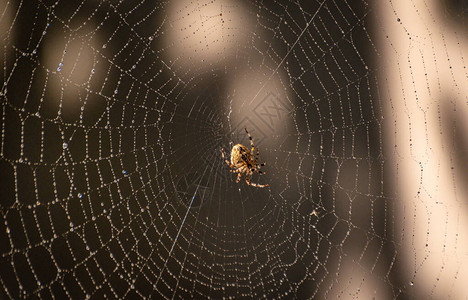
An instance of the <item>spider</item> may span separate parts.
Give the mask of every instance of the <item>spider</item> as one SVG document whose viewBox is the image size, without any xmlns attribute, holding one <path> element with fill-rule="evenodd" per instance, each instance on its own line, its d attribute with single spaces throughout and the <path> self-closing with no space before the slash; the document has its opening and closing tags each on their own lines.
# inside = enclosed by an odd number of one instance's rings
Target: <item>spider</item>
<svg viewBox="0 0 468 300">
<path fill-rule="evenodd" d="M 222 157 L 228 166 L 232 169 L 234 169 L 229 171 L 233 173 L 238 173 L 236 184 L 240 181 L 242 174 L 246 174 L 246 184 L 256 187 L 261 187 L 261 188 L 269 186 L 269 184 L 263 185 L 250 182 L 250 178 L 254 172 L 258 172 L 260 174 L 267 174 L 259 170 L 261 166 L 265 166 L 266 162 L 259 164 L 257 163 L 258 161 L 259 150 L 257 148 L 256 158 L 254 155 L 255 147 L 251 136 L 245 127 L 246 134 L 247 133 L 250 140 L 251 147 L 252 147 L 250 152 L 248 148 L 241 144 L 234 145 L 231 151 L 231 163 L 225 158 L 224 149 L 221 149 Z"/>
</svg>

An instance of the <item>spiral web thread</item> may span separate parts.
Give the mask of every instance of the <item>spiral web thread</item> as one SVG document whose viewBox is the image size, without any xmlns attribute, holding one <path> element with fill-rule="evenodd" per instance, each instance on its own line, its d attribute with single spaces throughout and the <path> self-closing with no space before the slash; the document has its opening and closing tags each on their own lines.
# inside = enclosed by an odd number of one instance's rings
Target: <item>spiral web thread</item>
<svg viewBox="0 0 468 300">
<path fill-rule="evenodd" d="M 1 1 L 2 64 L 0 174 L 1 211 L 0 232 L 2 295 L 14 298 L 36 295 L 40 297 L 98 297 L 162 296 L 166 298 L 208 297 L 299 298 L 328 296 L 339 286 L 336 279 L 352 260 L 355 264 L 349 275 L 349 282 L 373 280 L 389 295 L 396 296 L 407 288 L 394 282 L 397 253 L 393 233 L 393 194 L 386 184 L 387 162 L 382 143 L 382 112 L 373 57 L 379 54 L 368 28 L 373 13 L 365 1 L 256 1 L 242 4 L 253 24 L 246 41 L 234 54 L 247 61 L 247 68 L 264 72 L 269 80 L 278 74 L 286 74 L 280 85 L 287 97 L 268 92 L 268 80 L 241 105 L 260 101 L 256 119 L 250 118 L 252 135 L 261 152 L 259 160 L 267 159 L 266 176 L 254 176 L 252 182 L 271 183 L 269 188 L 260 189 L 237 183 L 220 156 L 221 146 L 228 154 L 233 143 L 248 144 L 247 136 L 232 123 L 234 95 L 220 83 L 238 76 L 225 67 L 214 66 L 210 83 L 197 88 L 197 79 L 212 73 L 189 59 L 186 73 L 176 60 L 168 58 L 191 32 L 183 28 L 181 38 L 172 44 L 164 43 L 170 23 L 167 1 L 6 1 Z M 239 5 L 197 0 L 196 6 L 222 7 L 223 11 L 209 16 L 199 14 L 200 20 L 224 22 L 221 38 L 229 39 L 239 33 L 226 16 Z M 281 117 L 289 119 L 288 131 L 265 138 L 254 125 Z M 210 26 L 205 29 L 207 49 L 220 40 L 210 40 Z M 198 13 L 182 5 L 176 16 Z M 251 62 L 249 56 L 262 58 Z M 267 143 L 269 137 L 278 147 Z"/>
</svg>

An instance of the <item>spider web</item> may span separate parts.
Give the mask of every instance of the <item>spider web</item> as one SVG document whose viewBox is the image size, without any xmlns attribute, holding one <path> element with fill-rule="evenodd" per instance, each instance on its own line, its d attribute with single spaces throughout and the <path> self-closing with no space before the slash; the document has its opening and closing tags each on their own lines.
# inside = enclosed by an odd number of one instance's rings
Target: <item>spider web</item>
<svg viewBox="0 0 468 300">
<path fill-rule="evenodd" d="M 348 296 L 347 287 L 358 288 L 372 282 L 375 296 L 394 297 L 406 293 L 411 284 L 400 280 L 398 241 L 394 234 L 395 193 L 391 186 L 389 155 L 384 151 L 382 98 L 379 93 L 375 58 L 380 54 L 370 31 L 375 13 L 366 1 L 202 1 L 4 1 L 0 1 L 1 59 L 2 66 L 0 174 L 1 212 L 0 229 L 2 294 L 6 297 L 74 298 L 130 297 L 199 298 L 299 298 Z M 227 154 L 235 143 L 250 144 L 243 128 L 247 128 L 260 152 L 260 162 L 267 161 L 266 175 L 254 174 L 252 182 L 271 185 L 265 189 L 248 186 L 243 178 L 238 184 L 221 157 L 221 147 Z"/>
</svg>

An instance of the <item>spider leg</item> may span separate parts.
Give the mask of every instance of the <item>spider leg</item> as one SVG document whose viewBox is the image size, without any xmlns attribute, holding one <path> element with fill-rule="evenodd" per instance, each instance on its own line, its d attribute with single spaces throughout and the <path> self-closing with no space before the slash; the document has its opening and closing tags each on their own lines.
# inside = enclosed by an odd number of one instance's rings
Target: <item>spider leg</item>
<svg viewBox="0 0 468 300">
<path fill-rule="evenodd" d="M 230 172 L 235 173 L 241 173 L 245 172 L 244 166 L 237 164 L 238 165 L 233 165 L 233 170 L 229 170 Z"/>
<path fill-rule="evenodd" d="M 259 150 L 257 147 L 257 150 L 255 158 L 255 163 L 257 163 L 259 158 Z"/>
<path fill-rule="evenodd" d="M 248 134 L 251 146 L 252 146 L 251 151 L 254 162 L 258 168 L 259 168 L 266 165 L 266 162 L 265 162 L 261 164 L 257 165 L 257 163 L 259 156 L 259 151 L 258 147 L 256 150 L 256 154 L 254 157 L 255 149 L 255 148 L 251 134 L 248 132 L 246 128 L 245 129 L 246 133 Z M 251 170 L 254 171 L 254 169 Z"/>
<path fill-rule="evenodd" d="M 256 187 L 261 187 L 261 188 L 269 186 L 269 184 L 263 185 L 255 183 L 251 183 L 250 180 L 250 176 L 248 175 L 246 175 L 246 183 L 249 185 Z"/>
<path fill-rule="evenodd" d="M 266 174 L 266 172 L 263 172 L 258 169 L 261 169 L 261 167 L 266 165 L 266 162 L 265 162 L 261 164 L 255 164 L 255 167 L 251 170 L 254 171 L 255 171 L 259 173 L 260 174 Z"/>
<path fill-rule="evenodd" d="M 257 164 L 251 169 L 251 173 L 256 172 L 258 172 L 260 174 L 266 174 L 266 172 L 260 170 L 260 167 L 263 165 Z"/>
<path fill-rule="evenodd" d="M 267 187 L 270 185 L 268 184 L 264 185 L 253 183 L 249 183 L 249 185 L 256 187 L 261 187 L 259 188 Z"/>
<path fill-rule="evenodd" d="M 225 157 L 224 150 L 225 149 L 221 148 L 222 157 L 226 164 L 231 168 L 233 168 L 233 166 Z"/>
<path fill-rule="evenodd" d="M 237 177 L 236 182 L 237 184 L 240 180 L 243 173 L 239 172 L 238 176 Z"/>
<path fill-rule="evenodd" d="M 252 137 L 249 132 L 248 132 L 246 128 L 245 129 L 245 130 L 248 135 L 252 149 L 251 147 L 251 150 L 252 156 L 254 152 L 255 154 L 255 148 Z M 257 151 L 257 156 L 258 154 L 258 149 Z"/>
</svg>

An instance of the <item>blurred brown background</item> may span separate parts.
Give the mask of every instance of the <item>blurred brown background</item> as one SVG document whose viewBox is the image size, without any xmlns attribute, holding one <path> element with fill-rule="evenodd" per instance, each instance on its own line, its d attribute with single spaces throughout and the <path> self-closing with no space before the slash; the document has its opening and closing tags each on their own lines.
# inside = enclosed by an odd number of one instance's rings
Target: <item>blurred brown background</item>
<svg viewBox="0 0 468 300">
<path fill-rule="evenodd" d="M 467 3 L 463 1 L 306 1 L 120 1 L 0 1 L 0 108 L 0 277 L 2 298 L 105 298 L 300 298 L 443 298 L 447 295 L 458 299 L 468 295 L 465 283 L 468 275 L 466 160 L 468 80 Z M 221 158 L 221 147 L 228 153 L 235 143 L 249 144 L 244 128 L 250 131 L 268 175 L 253 177 L 252 182 L 271 184 L 268 188 L 255 188 L 236 181 Z"/>
</svg>

